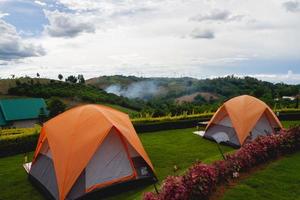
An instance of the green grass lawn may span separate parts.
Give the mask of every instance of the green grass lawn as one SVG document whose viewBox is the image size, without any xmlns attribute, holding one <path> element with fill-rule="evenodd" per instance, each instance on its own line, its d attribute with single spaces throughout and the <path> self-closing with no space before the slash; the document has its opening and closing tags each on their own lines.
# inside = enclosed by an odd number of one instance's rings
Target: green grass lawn
<svg viewBox="0 0 300 200">
<path fill-rule="evenodd" d="M 300 121 L 282 121 L 282 125 L 286 128 L 290 128 L 295 126 L 299 126 L 300 125 Z"/>
<path fill-rule="evenodd" d="M 215 143 L 204 139 L 191 133 L 196 129 L 176 129 L 178 130 L 173 130 L 140 134 L 140 137 L 144 146 L 150 157 L 157 173 L 157 175 L 160 181 L 169 175 L 173 175 L 173 166 L 177 165 L 181 170 L 177 173 L 181 173 L 197 160 L 205 162 L 212 162 L 210 161 L 221 159 L 219 152 Z M 32 186 L 28 180 L 25 172 L 22 167 L 23 159 L 23 155 L 20 154 L 15 156 L 3 158 L 0 159 L 0 200 L 12 200 L 16 199 L 21 200 L 29 199 L 34 200 L 44 199 L 43 198 L 36 189 Z M 109 198 L 114 200 L 121 199 L 129 200 L 140 199 L 143 192 L 148 191 L 153 189 L 153 187 L 149 186 L 127 192 L 111 198 Z M 224 152 L 232 151 L 232 148 L 226 146 L 222 146 Z M 296 124 L 293 122 L 283 122 L 284 127 L 288 127 L 292 124 Z M 280 170 L 288 174 L 289 167 Z M 295 162 L 298 162 L 298 169 L 300 169 L 300 158 Z M 244 197 L 242 198 L 235 198 L 238 199 L 245 199 Z M 293 160 L 293 156 L 292 158 L 286 158 Z M 225 198 L 231 198 L 229 197 L 225 196 Z M 295 172 L 290 174 L 296 174 Z M 228 194 L 230 196 L 230 190 Z"/>
<path fill-rule="evenodd" d="M 274 162 L 267 166 L 267 168 L 252 175 L 248 178 L 239 182 L 238 184 L 231 189 L 227 190 L 224 195 L 222 200 L 235 200 L 239 199 L 244 200 L 300 200 L 300 152 L 295 154 L 288 156 L 278 161 Z"/>
<path fill-rule="evenodd" d="M 168 175 L 173 174 L 173 166 L 176 165 L 183 171 L 197 160 L 200 160 L 204 162 L 209 162 L 218 159 L 222 159 L 215 143 L 204 139 L 192 133 L 193 129 L 177 129 L 177 130 L 146 133 L 139 135 L 151 159 L 157 173 L 159 180 L 163 180 Z M 12 200 L 16 199 L 21 200 L 29 199 L 34 200 L 43 199 L 36 189 L 33 187 L 27 179 L 26 174 L 22 167 L 23 155 L 15 155 L 17 156 L 8 157 L 0 159 L 0 186 L 1 190 L 0 195 L 0 200 Z M 131 200 L 136 199 L 140 199 L 143 191 L 153 189 L 151 187 L 137 189 L 112 198 L 115 199 L 126 199 Z M 232 150 L 232 148 L 225 146 L 222 147 L 225 152 Z"/>
</svg>

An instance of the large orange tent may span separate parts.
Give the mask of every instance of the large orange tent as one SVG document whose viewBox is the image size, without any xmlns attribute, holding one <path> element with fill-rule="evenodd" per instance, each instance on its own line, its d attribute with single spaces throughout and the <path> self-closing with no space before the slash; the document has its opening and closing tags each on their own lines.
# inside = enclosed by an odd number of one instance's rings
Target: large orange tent
<svg viewBox="0 0 300 200">
<path fill-rule="evenodd" d="M 247 139 L 252 140 L 261 135 L 267 135 L 273 133 L 278 128 L 282 128 L 282 126 L 276 115 L 273 112 L 264 102 L 254 97 L 247 95 L 243 95 L 231 99 L 224 103 L 216 112 L 208 124 L 204 133 L 204 137 L 216 140 L 224 141 L 235 146 L 241 146 Z"/>
<path fill-rule="evenodd" d="M 30 179 L 42 187 L 51 198 L 60 200 L 67 199 L 76 199 L 92 192 L 118 184 L 131 181 L 146 179 L 156 181 L 153 166 L 139 139 L 129 118 L 128 115 L 108 107 L 97 105 L 84 105 L 69 110 L 48 121 L 43 125 L 35 152 L 32 164 L 28 170 Z"/>
</svg>

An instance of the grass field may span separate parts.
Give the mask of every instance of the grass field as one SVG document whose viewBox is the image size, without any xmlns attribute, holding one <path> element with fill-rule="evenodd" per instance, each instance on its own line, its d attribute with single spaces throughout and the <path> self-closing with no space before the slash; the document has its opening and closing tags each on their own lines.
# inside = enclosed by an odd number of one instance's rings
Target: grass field
<svg viewBox="0 0 300 200">
<path fill-rule="evenodd" d="M 181 173 L 197 160 L 200 160 L 204 162 L 212 162 L 210 161 L 221 159 L 219 152 L 215 143 L 201 138 L 199 136 L 192 134 L 193 129 L 179 129 L 175 130 L 147 133 L 139 135 L 145 148 L 149 155 L 154 165 L 159 180 L 163 180 L 166 176 L 174 174 L 172 166 L 177 165 L 180 170 L 176 173 Z M 0 200 L 12 200 L 16 199 L 21 200 L 29 199 L 34 200 L 39 200 L 43 198 L 36 189 L 32 186 L 28 180 L 25 172 L 22 167 L 23 159 L 23 154 L 10 157 L 2 158 L 0 160 Z M 109 198 L 114 200 L 121 199 L 129 200 L 140 199 L 143 192 L 154 189 L 150 185 L 149 187 L 137 189 Z M 281 169 L 277 172 L 282 179 L 286 176 L 279 173 L 289 173 L 290 169 L 288 165 L 287 168 Z M 286 127 L 292 126 L 300 122 L 285 122 L 282 124 Z M 234 195 L 234 189 L 226 194 L 225 199 L 232 199 L 231 194 Z M 222 148 L 225 152 L 232 151 L 233 149 L 223 145 Z M 299 168 L 300 170 L 300 158 L 294 161 L 299 163 L 299 164 L 294 166 Z M 262 181 L 258 181 L 255 185 L 264 184 Z M 245 190 L 245 194 L 250 191 Z M 237 199 L 246 199 L 244 198 L 234 198 Z M 293 159 L 293 156 L 287 159 Z M 294 170 L 291 174 L 295 173 Z"/>
<path fill-rule="evenodd" d="M 218 150 L 216 144 L 210 141 L 203 139 L 196 135 L 192 134 L 193 129 L 177 129 L 179 130 L 166 131 L 141 134 L 140 137 L 153 163 L 159 179 L 160 180 L 173 173 L 173 166 L 177 165 L 182 171 L 188 167 L 197 160 L 208 162 L 221 158 Z M 0 195 L 0 200 L 12 200 L 16 199 L 21 200 L 29 199 L 34 200 L 43 199 L 34 187 L 28 181 L 25 173 L 22 167 L 23 155 L 17 155 L 12 157 L 0 158 L 0 186 L 1 190 Z M 142 191 L 152 189 L 152 187 L 143 188 L 124 193 L 119 196 L 114 197 L 113 199 L 126 199 L 130 200 L 135 199 L 140 199 Z M 228 151 L 232 150 L 231 148 L 224 146 L 224 151 Z"/>
<path fill-rule="evenodd" d="M 299 174 L 300 166 L 300 152 L 295 154 L 288 156 L 278 161 L 274 162 L 267 166 L 267 168 L 252 175 L 248 178 L 239 182 L 238 184 L 231 189 L 227 190 L 222 200 L 235 200 L 239 199 L 244 200 L 298 200 L 300 199 L 300 172 Z"/>
</svg>

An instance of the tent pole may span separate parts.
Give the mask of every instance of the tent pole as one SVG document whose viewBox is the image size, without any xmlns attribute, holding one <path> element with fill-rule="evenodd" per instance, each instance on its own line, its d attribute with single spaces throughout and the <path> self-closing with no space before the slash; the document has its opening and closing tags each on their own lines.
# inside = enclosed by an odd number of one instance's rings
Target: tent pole
<svg viewBox="0 0 300 200">
<path fill-rule="evenodd" d="M 155 189 L 155 190 L 158 195 L 159 193 L 159 192 L 157 188 L 155 183 L 153 184 Z"/>
<path fill-rule="evenodd" d="M 224 160 L 226 160 L 226 159 L 222 150 L 218 142 L 217 141 L 217 145 L 218 149 L 220 152 Z"/>
</svg>

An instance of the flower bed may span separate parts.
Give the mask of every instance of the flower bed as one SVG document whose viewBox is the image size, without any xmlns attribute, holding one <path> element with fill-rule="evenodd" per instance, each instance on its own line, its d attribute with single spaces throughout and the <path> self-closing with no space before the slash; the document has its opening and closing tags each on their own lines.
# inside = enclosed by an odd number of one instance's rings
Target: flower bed
<svg viewBox="0 0 300 200">
<path fill-rule="evenodd" d="M 181 176 L 168 176 L 163 182 L 159 194 L 149 192 L 144 194 L 144 200 L 173 200 L 208 199 L 215 190 L 217 186 L 225 183 L 231 179 L 237 178 L 240 172 L 245 172 L 254 167 L 285 154 L 292 153 L 300 149 L 300 127 L 296 127 L 289 130 L 282 131 L 278 134 L 269 136 L 259 137 L 255 140 L 246 144 L 237 151 L 226 156 L 226 160 L 220 160 L 210 164 L 196 163 L 192 166 Z"/>
</svg>

